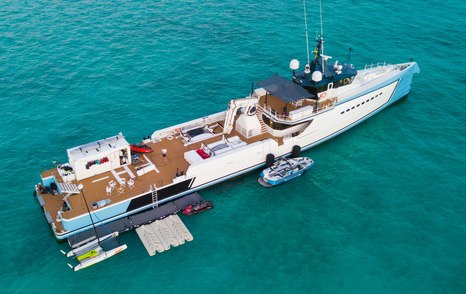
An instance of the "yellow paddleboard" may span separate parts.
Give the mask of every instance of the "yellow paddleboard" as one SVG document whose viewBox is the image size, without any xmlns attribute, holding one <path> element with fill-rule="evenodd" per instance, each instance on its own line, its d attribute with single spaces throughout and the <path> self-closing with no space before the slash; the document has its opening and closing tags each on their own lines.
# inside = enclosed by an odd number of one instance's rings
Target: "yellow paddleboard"
<svg viewBox="0 0 466 294">
<path fill-rule="evenodd" d="M 88 252 L 77 257 L 78 261 L 80 261 L 87 258 L 91 258 L 97 256 L 99 252 L 97 251 L 99 250 L 92 250 Z"/>
</svg>

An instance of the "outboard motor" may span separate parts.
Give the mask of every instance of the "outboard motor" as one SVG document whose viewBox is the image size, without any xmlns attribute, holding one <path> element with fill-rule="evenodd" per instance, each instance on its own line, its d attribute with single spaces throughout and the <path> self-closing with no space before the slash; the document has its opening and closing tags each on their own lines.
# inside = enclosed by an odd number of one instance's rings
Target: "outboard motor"
<svg viewBox="0 0 466 294">
<path fill-rule="evenodd" d="M 267 168 L 273 166 L 275 159 L 275 158 L 274 154 L 267 154 L 266 159 L 266 166 Z"/>
<path fill-rule="evenodd" d="M 301 147 L 298 145 L 294 145 L 296 146 L 293 146 L 291 154 L 292 159 L 293 158 L 300 157 Z"/>
</svg>

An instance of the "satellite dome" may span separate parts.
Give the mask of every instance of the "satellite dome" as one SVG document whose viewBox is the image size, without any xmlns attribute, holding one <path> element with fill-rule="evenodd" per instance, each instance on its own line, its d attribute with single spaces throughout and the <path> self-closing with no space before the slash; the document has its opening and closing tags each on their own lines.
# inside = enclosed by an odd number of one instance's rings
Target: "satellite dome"
<svg viewBox="0 0 466 294">
<path fill-rule="evenodd" d="M 319 71 L 314 71 L 312 74 L 312 80 L 315 82 L 320 82 L 322 79 L 322 73 Z"/>
<path fill-rule="evenodd" d="M 290 69 L 295 70 L 297 70 L 299 67 L 299 61 L 296 59 L 292 59 L 290 62 L 290 66 L 289 64 Z"/>
</svg>

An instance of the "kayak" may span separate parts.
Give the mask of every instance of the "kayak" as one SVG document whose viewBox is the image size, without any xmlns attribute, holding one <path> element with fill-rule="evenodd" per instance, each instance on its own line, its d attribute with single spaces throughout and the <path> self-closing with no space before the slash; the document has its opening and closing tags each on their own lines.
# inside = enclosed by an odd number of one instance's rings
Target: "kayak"
<svg viewBox="0 0 466 294">
<path fill-rule="evenodd" d="M 144 144 L 131 144 L 130 146 L 130 150 L 137 153 L 148 153 L 153 152 L 153 149 L 150 147 Z"/>
</svg>

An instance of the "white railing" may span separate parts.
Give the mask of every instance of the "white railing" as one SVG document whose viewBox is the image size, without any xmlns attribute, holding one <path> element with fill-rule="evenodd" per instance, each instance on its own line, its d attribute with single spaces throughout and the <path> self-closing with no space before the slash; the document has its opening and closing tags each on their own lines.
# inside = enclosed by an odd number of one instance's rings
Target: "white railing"
<svg viewBox="0 0 466 294">
<path fill-rule="evenodd" d="M 330 109 L 334 107 L 336 103 L 337 99 L 329 99 L 324 101 L 318 102 L 318 107 L 313 110 L 312 114 L 304 116 L 299 119 L 292 119 L 291 117 L 284 113 L 279 113 L 277 112 L 269 106 L 268 105 L 260 106 L 258 103 L 258 109 L 261 109 L 263 113 L 264 113 L 270 118 L 274 119 L 275 121 L 282 122 L 290 122 L 297 121 L 312 117 L 320 113 Z M 310 105 L 313 106 L 315 105 Z"/>
<path fill-rule="evenodd" d="M 265 106 L 261 107 L 262 111 L 268 115 L 266 116 L 268 116 L 275 119 L 275 120 L 286 121 L 290 121 L 289 117 L 286 114 L 282 113 L 278 113 L 268 105 L 263 105 Z"/>
<path fill-rule="evenodd" d="M 225 118 L 225 111 L 221 112 L 187 122 L 173 126 L 156 131 L 152 134 L 151 138 L 156 141 L 166 137 L 175 133 L 177 129 L 188 129 L 205 126 L 205 125 L 221 121 Z"/>
<path fill-rule="evenodd" d="M 375 68 L 378 67 L 382 67 L 391 65 L 390 63 L 386 63 L 385 60 L 382 64 L 382 62 L 372 63 L 370 65 L 368 64 L 365 65 L 364 69 L 371 69 L 375 67 Z"/>
</svg>

